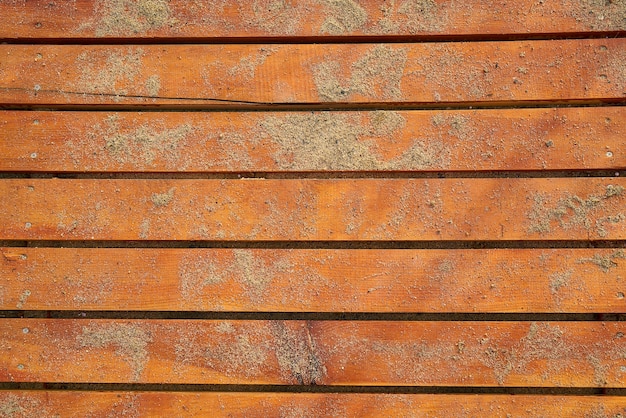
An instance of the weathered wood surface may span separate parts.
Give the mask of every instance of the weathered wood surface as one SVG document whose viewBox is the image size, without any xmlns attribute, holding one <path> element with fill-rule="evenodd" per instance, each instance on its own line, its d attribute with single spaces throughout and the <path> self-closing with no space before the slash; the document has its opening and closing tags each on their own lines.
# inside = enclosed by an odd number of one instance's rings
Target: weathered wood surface
<svg viewBox="0 0 626 418">
<path fill-rule="evenodd" d="M 247 172 L 366 171 L 460 171 L 620 169 L 626 167 L 626 154 L 623 149 L 623 139 L 626 135 L 626 107 L 586 108 L 413 111 L 314 112 L 222 112 L 146 112 L 75 112 L 5 111 L 0 122 L 0 170 L 48 172 Z"/>
<path fill-rule="evenodd" d="M 51 310 L 299 312 L 373 312 L 544 313 L 559 312 L 582 313 L 625 313 L 626 249 L 610 249 L 414 250 L 287 250 L 265 249 L 197 249 L 1 248 L 0 266 L 1 292 L 0 309 Z"/>
<path fill-rule="evenodd" d="M 517 101 L 547 102 L 580 101 L 595 103 L 606 101 L 623 101 L 626 97 L 626 75 L 623 64 L 626 59 L 626 38 L 507 42 L 413 43 L 400 44 L 200 45 L 82 46 L 74 45 L 0 45 L 0 105 L 146 105 L 248 106 L 277 104 L 360 103 L 448 104 L 452 103 L 489 104 L 495 105 Z"/>
<path fill-rule="evenodd" d="M 285 179 L 181 180 L 5 179 L 0 185 L 0 239 L 15 240 L 277 240 L 568 240 L 594 239 L 621 240 L 626 239 L 626 179 L 621 178 L 575 178 L 407 179 Z"/>
<path fill-rule="evenodd" d="M 67 418 L 122 416 L 159 416 L 264 418 L 281 416 L 296 417 L 375 417 L 386 416 L 423 418 L 441 416 L 452 418 L 465 418 L 470 416 L 493 417 L 513 416 L 578 418 L 583 416 L 592 417 L 614 417 L 624 413 L 626 409 L 626 398 L 610 396 L 587 396 L 487 395 L 380 394 L 362 394 L 300 393 L 296 394 L 274 393 L 236 393 L 220 392 L 214 393 L 120 392 L 36 391 L 0 391 L 0 411 L 9 416 L 56 416 Z"/>
<path fill-rule="evenodd" d="M 0 319 L 0 380 L 13 382 L 160 383 L 334 385 L 500 386 L 625 387 L 626 381 L 624 376 L 626 343 L 624 323 L 578 322 L 457 322 L 319 321 L 125 320 L 28 319 Z"/>
<path fill-rule="evenodd" d="M 518 34 L 522 35 L 617 31 L 624 31 L 626 27 L 624 2 L 618 1 L 597 1 L 565 0 L 557 2 L 538 2 L 530 0 L 520 0 L 513 3 L 503 1 L 473 0 L 468 1 L 412 0 L 384 2 L 373 0 L 308 0 L 290 1 L 196 0 L 192 1 L 140 0 L 83 0 L 71 2 L 27 1 L 4 0 L 0 2 L 0 38 L 18 39 L 33 38 L 130 38 L 154 39 L 165 38 L 199 38 L 203 40 L 231 38 L 253 38 L 274 37 L 286 42 L 302 37 L 375 36 L 416 36 L 434 35 L 457 36 Z"/>
</svg>

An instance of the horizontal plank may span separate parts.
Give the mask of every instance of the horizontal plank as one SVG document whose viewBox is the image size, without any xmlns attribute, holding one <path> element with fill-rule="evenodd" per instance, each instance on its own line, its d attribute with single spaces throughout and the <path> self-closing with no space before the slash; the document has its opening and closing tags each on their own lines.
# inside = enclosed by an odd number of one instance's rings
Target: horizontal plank
<svg viewBox="0 0 626 418">
<path fill-rule="evenodd" d="M 403 322 L 379 321 L 297 321 L 143 320 L 9 319 L 0 319 L 0 381 L 22 382 L 135 383 L 217 384 L 386 385 L 449 386 L 624 387 L 626 383 L 624 376 L 626 341 L 623 337 L 626 327 L 622 322 Z"/>
<path fill-rule="evenodd" d="M 167 105 L 238 106 L 266 104 L 371 103 L 499 103 L 515 101 L 622 100 L 626 97 L 626 76 L 623 69 L 626 53 L 626 38 L 503 42 L 391 44 L 278 45 L 187 45 L 99 46 L 53 45 L 0 45 L 0 105 L 52 105 L 73 104 L 128 105 Z"/>
<path fill-rule="evenodd" d="M 130 392 L 31 391 L 0 391 L 0 412 L 8 411 L 25 416 L 52 416 L 81 418 L 87 416 L 175 416 L 198 417 L 202 416 L 219 417 L 312 417 L 316 416 L 353 417 L 410 416 L 415 418 L 439 416 L 464 418 L 470 416 L 493 417 L 514 416 L 537 417 L 609 417 L 618 416 L 626 410 L 626 401 L 625 397 L 510 395 L 468 395 L 396 394 L 278 393 L 243 393 L 221 392 L 214 393 Z"/>
<path fill-rule="evenodd" d="M 358 35 L 431 35 L 530 34 L 611 31 L 625 30 L 624 5 L 622 1 L 608 2 L 566 0 L 547 3 L 523 0 L 514 3 L 477 0 L 458 2 L 435 0 L 413 0 L 384 3 L 372 0 L 300 0 L 296 2 L 286 2 L 225 0 L 221 1 L 203 0 L 194 2 L 159 0 L 146 0 L 134 1 L 116 0 L 68 2 L 51 2 L 38 0 L 24 2 L 0 1 L 0 38 L 155 38 L 272 37 L 324 37 Z"/>
<path fill-rule="evenodd" d="M 496 178 L 472 179 L 287 179 L 178 180 L 2 179 L 0 185 L 0 240 L 307 240 L 519 240 L 626 239 L 625 178 Z"/>
<path fill-rule="evenodd" d="M 442 111 L 300 112 L 230 112 L 140 113 L 5 111 L 0 116 L 0 170 L 10 171 L 97 172 L 300 172 L 325 170 L 344 171 L 449 171 L 604 169 L 626 168 L 626 153 L 621 149 L 626 135 L 626 107 L 605 107 L 600 108 L 515 109 Z"/>
<path fill-rule="evenodd" d="M 489 312 L 574 313 L 625 312 L 626 249 L 495 250 L 324 250 L 182 249 L 0 248 L 0 278 L 0 309 L 53 310 L 156 311 L 325 312 Z"/>
</svg>

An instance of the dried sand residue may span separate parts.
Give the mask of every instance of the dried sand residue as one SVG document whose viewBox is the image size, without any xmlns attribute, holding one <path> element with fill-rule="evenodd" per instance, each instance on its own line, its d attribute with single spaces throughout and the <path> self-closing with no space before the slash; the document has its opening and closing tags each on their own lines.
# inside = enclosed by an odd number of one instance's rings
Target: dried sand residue
<svg viewBox="0 0 626 418">
<path fill-rule="evenodd" d="M 218 285 L 227 281 L 232 280 L 240 284 L 245 295 L 255 304 L 262 304 L 269 289 L 276 276 L 292 272 L 293 266 L 287 257 L 281 257 L 274 259 L 265 259 L 251 250 L 239 249 L 233 251 L 232 261 L 227 264 L 209 259 L 202 255 L 183 257 L 179 266 L 180 289 L 183 296 L 187 301 L 197 303 L 202 301 L 207 286 Z"/>
<path fill-rule="evenodd" d="M 549 278 L 550 280 L 550 290 L 553 295 L 557 295 L 560 289 L 567 286 L 570 282 L 573 273 L 572 269 L 565 271 L 552 274 Z"/>
<path fill-rule="evenodd" d="M 562 0 L 562 7 L 568 16 L 574 19 L 586 29 L 599 30 L 626 30 L 626 1 L 622 0 Z"/>
<path fill-rule="evenodd" d="M 400 48 L 383 45 L 377 45 L 352 64 L 349 79 L 341 76 L 341 67 L 338 62 L 332 61 L 324 62 L 313 66 L 313 77 L 320 99 L 333 102 L 344 101 L 356 94 L 375 100 L 387 100 L 400 99 L 402 94 L 400 85 L 407 59 L 407 53 L 406 48 Z"/>
<path fill-rule="evenodd" d="M 20 416 L 24 416 L 25 410 L 21 405 L 19 396 L 11 395 L 4 398 L 0 404 L 0 417 L 7 418 L 11 418 Z"/>
<path fill-rule="evenodd" d="M 39 399 L 31 397 L 27 395 L 17 395 L 9 393 L 4 394 L 0 393 L 0 417 L 4 418 L 33 417 L 50 417 L 55 415 L 42 404 Z"/>
<path fill-rule="evenodd" d="M 582 228 L 591 232 L 595 232 L 598 236 L 603 237 L 607 236 L 606 225 L 622 222 L 626 217 L 622 212 L 600 218 L 597 213 L 607 208 L 611 200 L 615 200 L 623 196 L 624 188 L 618 185 L 607 185 L 603 194 L 599 195 L 590 195 L 584 199 L 574 195 L 567 195 L 563 197 L 554 205 L 549 205 L 549 198 L 541 194 L 535 194 L 532 198 L 534 204 L 527 216 L 529 223 L 528 232 L 544 234 L 552 231 L 554 221 L 561 227 L 566 230 L 577 228 Z"/>
<path fill-rule="evenodd" d="M 449 166 L 450 152 L 443 142 L 437 139 L 415 138 L 409 148 L 400 155 L 392 159 L 383 160 L 377 148 L 377 141 L 373 139 L 387 140 L 406 126 L 406 119 L 397 112 L 380 111 L 372 113 L 370 118 L 365 123 L 358 117 L 344 113 L 326 112 L 280 117 L 267 117 L 260 124 L 261 136 L 268 136 L 277 147 L 272 157 L 281 169 L 304 171 L 327 170 L 365 171 L 376 170 L 410 170 Z"/>
<path fill-rule="evenodd" d="M 145 87 L 147 92 L 149 96 L 154 97 L 158 96 L 160 91 L 161 85 L 160 77 L 156 75 L 153 75 L 148 78 L 145 83 Z"/>
<path fill-rule="evenodd" d="M 76 57 L 76 66 L 81 69 L 81 74 L 75 87 L 78 92 L 91 93 L 97 93 L 107 95 L 115 95 L 114 100 L 120 101 L 124 95 L 129 94 L 128 85 L 133 83 L 141 71 L 142 65 L 143 49 L 129 49 L 126 53 L 115 52 L 107 53 L 98 51 L 89 53 L 85 51 Z"/>
<path fill-rule="evenodd" d="M 317 348 L 307 324 L 277 321 L 255 325 L 226 321 L 215 324 L 211 329 L 204 328 L 188 329 L 183 333 L 175 348 L 177 364 L 182 365 L 190 364 L 209 368 L 220 374 L 238 379 L 245 378 L 261 378 L 267 374 L 275 357 L 280 376 L 289 384 L 313 385 L 321 382 L 326 374 L 326 369 L 317 353 Z"/>
<path fill-rule="evenodd" d="M 279 49 L 265 46 L 260 48 L 256 54 L 246 56 L 241 58 L 238 64 L 228 69 L 227 72 L 229 76 L 242 75 L 248 80 L 254 79 L 257 67 L 263 65 L 269 56 L 276 52 Z"/>
<path fill-rule="evenodd" d="M 578 263 L 590 263 L 595 265 L 599 267 L 604 273 L 608 273 L 612 268 L 618 267 L 616 260 L 621 259 L 626 259 L 626 252 L 620 249 L 608 255 L 596 254 L 591 258 L 582 258 L 578 260 Z"/>
<path fill-rule="evenodd" d="M 272 331 L 276 345 L 275 352 L 281 374 L 289 383 L 296 383 L 302 385 L 315 385 L 320 383 L 327 373 L 327 370 L 317 353 L 318 351 L 314 340 L 311 335 L 308 324 L 292 326 L 284 322 L 272 322 Z"/>
<path fill-rule="evenodd" d="M 551 374 L 558 373 L 571 366 L 571 359 L 579 357 L 581 353 L 577 352 L 574 344 L 570 343 L 564 333 L 558 326 L 542 323 L 532 323 L 529 330 L 528 334 L 510 349 L 501 349 L 490 346 L 482 353 L 481 362 L 492 369 L 499 385 L 504 385 L 507 377 L 512 373 L 521 374 L 528 374 L 526 368 L 530 363 L 541 362 L 545 364 L 542 379 L 549 379 Z"/>
<path fill-rule="evenodd" d="M 102 143 L 107 156 L 122 164 L 129 164 L 138 167 L 153 166 L 156 159 L 162 159 L 173 164 L 179 162 L 179 145 L 193 129 L 190 124 L 183 124 L 171 129 L 145 124 L 130 130 L 124 130 L 120 128 L 119 116 L 115 114 L 108 117 L 104 122 L 104 126 L 99 124 L 94 126 L 88 136 L 93 141 Z"/>
<path fill-rule="evenodd" d="M 327 16 L 320 29 L 320 33 L 324 34 L 337 35 L 348 33 L 353 33 L 362 28 L 367 21 L 368 17 L 366 10 L 353 0 L 321 0 L 321 4 L 325 6 L 327 10 L 325 14 Z"/>
<path fill-rule="evenodd" d="M 94 14 L 97 20 L 94 25 L 96 37 L 113 36 L 143 35 L 150 31 L 156 30 L 168 26 L 175 26 L 177 21 L 172 15 L 169 0 L 97 0 L 94 5 Z"/>
<path fill-rule="evenodd" d="M 231 338 L 226 338 L 222 339 L 216 344 L 211 344 L 204 350 L 203 357 L 204 362 L 208 367 L 219 370 L 226 375 L 239 378 L 244 377 L 251 378 L 261 376 L 263 366 L 267 363 L 270 353 L 268 341 L 262 341 L 259 333 L 250 330 L 246 333 L 235 333 L 233 330 Z"/>
<path fill-rule="evenodd" d="M 401 24 L 412 33 L 429 32 L 436 32 L 442 30 L 448 19 L 447 15 L 440 5 L 434 0 L 406 0 L 399 5 L 397 12 L 401 15 L 405 16 L 405 20 Z"/>
<path fill-rule="evenodd" d="M 239 7 L 240 16 L 244 23 L 248 26 L 259 29 L 270 35 L 293 35 L 300 28 L 300 24 L 302 12 L 301 7 L 295 2 L 284 0 L 253 0 L 251 5 L 247 2 L 240 2 Z"/>
<path fill-rule="evenodd" d="M 78 336 L 77 341 L 82 348 L 102 348 L 114 346 L 116 350 L 115 353 L 119 356 L 130 366 L 132 373 L 132 380 L 137 381 L 140 379 L 149 358 L 149 353 L 147 347 L 152 340 L 152 334 L 144 328 L 131 324 L 115 323 L 111 324 L 94 325 L 83 327 L 81 335 Z"/>
<path fill-rule="evenodd" d="M 175 188 L 170 188 L 167 192 L 163 193 L 156 193 L 152 194 L 151 199 L 152 203 L 157 207 L 164 207 L 168 205 L 173 198 L 174 194 Z"/>
</svg>

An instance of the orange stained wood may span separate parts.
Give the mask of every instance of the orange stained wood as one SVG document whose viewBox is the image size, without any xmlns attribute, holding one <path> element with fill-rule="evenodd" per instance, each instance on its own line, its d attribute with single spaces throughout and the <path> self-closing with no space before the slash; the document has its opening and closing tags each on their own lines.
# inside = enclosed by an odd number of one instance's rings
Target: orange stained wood
<svg viewBox="0 0 626 418">
<path fill-rule="evenodd" d="M 0 201 L 0 239 L 9 240 L 271 240 L 520 240 L 625 239 L 626 178 L 495 178 L 485 179 L 469 178 L 465 179 L 299 179 L 181 180 L 5 179 L 0 184 L 0 195 L 6 197 Z"/>
<path fill-rule="evenodd" d="M 146 112 L 88 112 L 6 111 L 0 123 L 0 171 L 70 172 L 102 171 L 111 172 L 256 172 L 350 171 L 449 171 L 619 169 L 626 167 L 626 154 L 622 148 L 626 130 L 626 107 L 584 108 L 405 111 L 299 112 L 222 112 Z"/>
<path fill-rule="evenodd" d="M 626 78 L 622 65 L 626 58 L 626 39 L 615 39 L 455 43 L 286 45 L 177 45 L 95 46 L 63 45 L 0 45 L 0 105 L 61 105 L 65 104 L 148 105 L 254 106 L 261 104 L 371 103 L 444 104 L 465 102 L 472 103 L 508 104 L 513 101 L 553 102 L 578 101 L 597 103 L 604 101 L 623 101 L 626 96 Z"/>
<path fill-rule="evenodd" d="M 626 398 L 614 396 L 586 396 L 493 395 L 401 394 L 274 393 L 199 392 L 195 393 L 169 392 L 91 392 L 69 391 L 0 391 L 0 410 L 19 411 L 26 416 L 100 417 L 113 415 L 209 417 L 228 417 L 263 418 L 277 416 L 352 416 L 357 417 L 408 416 L 422 418 L 445 415 L 450 418 L 464 418 L 470 416 L 492 417 L 513 416 L 541 416 L 578 418 L 584 416 L 619 416 L 626 408 Z"/>
<path fill-rule="evenodd" d="M 624 387 L 625 348 L 624 324 L 619 322 L 455 322 L 325 321 L 151 320 L 9 319 L 0 319 L 0 342 L 4 348 L 0 354 L 3 366 L 0 377 L 3 381 L 20 382 L 183 383 L 224 384 L 339 385 L 494 386 Z"/>
<path fill-rule="evenodd" d="M 76 2 L 53 2 L 37 0 L 24 2 L 0 1 L 0 38 L 148 38 L 194 38 L 223 40 L 225 38 L 270 37 L 289 42 L 300 37 L 375 36 L 413 36 L 436 35 L 457 36 L 518 34 L 522 35 L 614 31 L 624 31 L 626 27 L 623 17 L 625 8 L 621 1 L 610 2 L 567 0 L 556 2 L 538 2 L 530 0 L 520 0 L 514 3 L 500 1 L 476 0 L 457 2 L 440 0 L 422 1 L 409 0 L 389 2 L 371 0 L 349 1 L 302 0 L 281 2 L 228 0 L 224 1 L 204 0 L 187 1 L 145 0 L 130 1 L 116 0 L 84 0 Z"/>
<path fill-rule="evenodd" d="M 1 248 L 0 275 L 3 279 L 3 296 L 0 309 L 128 311 L 349 312 L 434 312 L 535 313 L 568 312 L 572 313 L 625 312 L 626 250 L 604 249 L 384 250 L 192 249 Z"/>
</svg>

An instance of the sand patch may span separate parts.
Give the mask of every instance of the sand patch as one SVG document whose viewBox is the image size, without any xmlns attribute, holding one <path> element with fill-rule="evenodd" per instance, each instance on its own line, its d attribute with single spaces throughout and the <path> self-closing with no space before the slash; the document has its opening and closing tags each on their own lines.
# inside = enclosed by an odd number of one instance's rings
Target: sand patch
<svg viewBox="0 0 626 418">
<path fill-rule="evenodd" d="M 96 325 L 83 327 L 81 335 L 78 336 L 77 341 L 82 348 L 102 348 L 114 346 L 116 355 L 120 356 L 130 367 L 132 372 L 132 380 L 137 381 L 140 379 L 149 358 L 147 347 L 152 340 L 151 333 L 136 325 L 118 323 L 116 324 Z"/>
<path fill-rule="evenodd" d="M 134 82 L 136 78 L 140 73 L 142 65 L 143 50 L 139 48 L 134 50 L 130 49 L 125 53 L 116 52 L 108 53 L 93 52 L 93 53 L 84 52 L 77 56 L 76 61 L 77 67 L 81 69 L 81 74 L 77 83 L 76 88 L 79 92 L 94 93 L 98 93 L 108 95 L 116 95 L 114 101 L 120 101 L 124 95 L 129 94 L 128 85 Z"/>
<path fill-rule="evenodd" d="M 188 124 L 183 124 L 171 129 L 162 127 L 158 129 L 151 125 L 143 124 L 133 129 L 124 130 L 120 128 L 119 116 L 115 114 L 110 116 L 105 120 L 103 125 L 95 125 L 88 135 L 92 141 L 102 141 L 104 150 L 107 156 L 122 164 L 130 164 L 139 167 L 153 166 L 156 159 L 163 159 L 171 163 L 179 161 L 179 143 L 185 140 L 187 136 L 194 129 Z"/>
<path fill-rule="evenodd" d="M 167 192 L 163 193 L 156 193 L 152 194 L 151 199 L 152 203 L 157 207 L 164 207 L 168 205 L 173 198 L 174 194 L 175 188 L 170 188 Z"/>
<path fill-rule="evenodd" d="M 387 100 L 400 99 L 402 94 L 400 85 L 407 59 L 407 52 L 405 48 L 395 48 L 384 45 L 377 45 L 368 51 L 351 66 L 349 79 L 342 78 L 339 63 L 331 61 L 318 64 L 312 67 L 314 80 L 320 100 L 333 101 L 343 101 L 357 94 L 373 100 Z"/>
<path fill-rule="evenodd" d="M 97 20 L 94 25 L 96 37 L 114 36 L 143 35 L 150 31 L 156 30 L 168 26 L 174 26 L 178 21 L 173 18 L 169 0 L 97 0 L 94 6 L 94 13 Z"/>
<path fill-rule="evenodd" d="M 324 112 L 308 114 L 301 114 L 278 117 L 271 116 L 264 119 L 259 125 L 261 136 L 268 136 L 278 146 L 273 155 L 275 162 L 281 169 L 301 171 L 330 170 L 345 171 L 394 170 L 423 169 L 433 167 L 448 167 L 450 160 L 450 151 L 442 141 L 422 138 L 414 138 L 410 147 L 397 157 L 385 160 L 380 154 L 375 138 L 386 140 L 404 128 L 407 120 L 398 112 L 379 111 L 370 113 L 370 118 L 364 119 L 360 117 L 344 113 Z"/>
<path fill-rule="evenodd" d="M 622 259 L 626 259 L 626 252 L 620 249 L 616 251 L 609 255 L 596 254 L 591 258 L 582 258 L 578 260 L 578 263 L 590 263 L 595 265 L 599 267 L 604 273 L 608 273 L 612 268 L 618 267 L 618 263 L 614 260 Z"/>
<path fill-rule="evenodd" d="M 353 0 L 322 0 L 321 3 L 328 9 L 327 16 L 320 29 L 320 33 L 325 34 L 336 35 L 355 32 L 363 27 L 367 21 L 368 17 L 366 10 Z"/>
<path fill-rule="evenodd" d="M 590 195 L 584 199 L 578 196 L 568 194 L 563 197 L 554 205 L 550 205 L 547 197 L 541 194 L 535 194 L 532 198 L 535 204 L 527 216 L 529 223 L 528 232 L 544 234 L 552 231 L 555 222 L 562 228 L 566 230 L 580 228 L 596 233 L 599 237 L 605 237 L 608 233 L 605 228 L 607 224 L 622 222 L 626 217 L 621 213 L 605 217 L 597 218 L 596 213 L 609 205 L 609 201 L 621 197 L 624 191 L 624 187 L 617 185 L 607 185 L 604 194 L 598 195 Z"/>
</svg>

